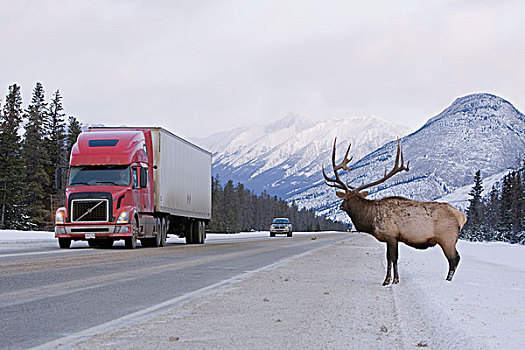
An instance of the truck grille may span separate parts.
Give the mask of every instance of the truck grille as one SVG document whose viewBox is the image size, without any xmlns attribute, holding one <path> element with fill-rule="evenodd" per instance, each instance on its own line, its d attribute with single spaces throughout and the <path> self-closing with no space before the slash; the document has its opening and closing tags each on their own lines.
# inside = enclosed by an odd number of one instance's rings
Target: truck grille
<svg viewBox="0 0 525 350">
<path fill-rule="evenodd" d="M 108 199 L 79 199 L 72 201 L 72 222 L 109 222 L 108 207 Z"/>
</svg>

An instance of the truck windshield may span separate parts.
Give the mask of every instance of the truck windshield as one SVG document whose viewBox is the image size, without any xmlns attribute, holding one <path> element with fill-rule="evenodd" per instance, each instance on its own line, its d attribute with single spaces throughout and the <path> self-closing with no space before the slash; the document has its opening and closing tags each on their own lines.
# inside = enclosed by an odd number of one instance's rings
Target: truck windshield
<svg viewBox="0 0 525 350">
<path fill-rule="evenodd" d="M 70 168 L 69 181 L 69 186 L 94 185 L 105 185 L 130 186 L 130 166 L 75 166 Z"/>
<path fill-rule="evenodd" d="M 275 224 L 288 224 L 290 223 L 288 219 L 274 219 L 272 223 Z"/>
</svg>

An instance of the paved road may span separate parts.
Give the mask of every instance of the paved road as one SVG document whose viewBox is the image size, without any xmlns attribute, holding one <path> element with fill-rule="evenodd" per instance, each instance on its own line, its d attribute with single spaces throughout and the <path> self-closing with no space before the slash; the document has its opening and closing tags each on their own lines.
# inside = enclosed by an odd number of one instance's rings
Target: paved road
<svg viewBox="0 0 525 350">
<path fill-rule="evenodd" d="M 180 243 L 172 243 L 163 248 L 141 248 L 131 251 L 118 247 L 111 249 L 91 249 L 79 244 L 68 250 L 58 249 L 54 243 L 47 241 L 4 245 L 0 247 L 0 323 L 1 327 L 0 348 L 21 349 L 33 347 L 155 306 L 162 303 L 274 263 L 344 239 L 347 235 L 339 233 L 298 234 L 291 238 L 279 237 L 271 239 L 261 238 L 213 240 L 204 245 L 187 245 Z"/>
</svg>

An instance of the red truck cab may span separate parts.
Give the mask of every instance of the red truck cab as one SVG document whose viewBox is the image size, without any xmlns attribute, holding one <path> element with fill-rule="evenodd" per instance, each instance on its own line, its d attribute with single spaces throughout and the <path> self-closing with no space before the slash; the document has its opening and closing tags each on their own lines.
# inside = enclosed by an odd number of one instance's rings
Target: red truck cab
<svg viewBox="0 0 525 350">
<path fill-rule="evenodd" d="M 127 128 L 122 130 L 90 130 L 80 134 L 76 144 L 72 148 L 66 191 L 66 200 L 65 207 L 57 209 L 56 218 L 55 235 L 61 248 L 69 248 L 72 240 L 87 240 L 90 246 L 112 247 L 114 240 L 124 239 L 127 248 L 135 248 L 139 238 L 143 246 L 164 246 L 170 218 L 154 215 L 154 200 L 152 136 L 150 130 L 133 129 Z"/>
</svg>

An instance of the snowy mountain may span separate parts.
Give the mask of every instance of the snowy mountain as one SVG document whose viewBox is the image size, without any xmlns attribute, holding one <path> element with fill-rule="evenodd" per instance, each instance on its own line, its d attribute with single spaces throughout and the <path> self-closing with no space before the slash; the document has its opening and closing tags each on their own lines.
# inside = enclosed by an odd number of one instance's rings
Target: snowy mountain
<svg viewBox="0 0 525 350">
<path fill-rule="evenodd" d="M 264 191 L 283 198 L 287 198 L 296 193 L 301 193 L 322 179 L 321 166 L 329 162 L 334 136 L 351 141 L 354 146 L 354 159 L 358 159 L 393 139 L 406 135 L 410 131 L 407 127 L 390 123 L 377 117 L 334 119 L 319 122 L 294 114 L 289 114 L 285 118 L 269 124 L 240 128 L 215 134 L 203 139 L 195 140 L 195 142 L 213 153 L 213 175 L 218 174 L 222 182 L 231 179 L 235 182 L 241 182 L 248 188 L 257 193 Z"/>
<path fill-rule="evenodd" d="M 513 107 L 508 101 L 490 94 L 474 94 L 459 98 L 441 113 L 431 119 L 419 130 L 401 139 L 405 161 L 410 160 L 410 171 L 401 173 L 376 188 L 371 189 L 370 197 L 374 198 L 392 195 L 400 195 L 417 200 L 436 200 L 457 191 L 469 193 L 462 187 L 472 185 L 474 172 L 479 169 L 484 177 L 489 177 L 504 173 L 508 169 L 514 167 L 525 149 L 525 116 Z M 350 167 L 354 169 L 343 177 L 351 184 L 369 183 L 383 176 L 385 169 L 391 170 L 396 152 L 396 142 L 392 141 L 357 161 Z M 335 197 L 334 190 L 320 181 L 315 185 L 287 199 L 296 201 L 300 205 L 316 209 L 319 213 L 346 220 L 346 214 L 338 210 L 339 200 Z M 339 153 L 343 152 L 345 147 L 344 142 L 340 142 Z M 330 161 L 327 156 L 324 161 Z M 358 150 L 357 144 L 353 149 Z M 343 155 L 339 154 L 338 159 Z"/>
</svg>

